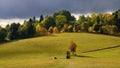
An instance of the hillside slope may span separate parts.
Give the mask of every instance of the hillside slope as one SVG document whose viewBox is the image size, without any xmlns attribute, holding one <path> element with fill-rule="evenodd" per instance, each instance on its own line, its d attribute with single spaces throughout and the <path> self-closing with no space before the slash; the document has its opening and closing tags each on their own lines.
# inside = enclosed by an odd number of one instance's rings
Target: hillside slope
<svg viewBox="0 0 120 68">
<path fill-rule="evenodd" d="M 120 38 L 118 37 L 109 36 L 103 35 L 92 34 L 84 33 L 63 33 L 61 34 L 57 34 L 41 37 L 26 39 L 14 41 L 9 43 L 1 44 L 0 47 L 0 68 L 37 68 L 73 68 L 77 67 L 88 68 L 119 68 L 120 66 L 120 65 L 118 65 L 120 62 L 117 60 L 120 60 L 118 57 L 120 57 L 120 47 L 110 49 L 99 51 L 84 53 L 83 52 L 94 50 L 101 48 L 105 48 L 115 46 L 120 45 Z M 68 60 L 65 59 L 66 52 L 68 45 L 71 40 L 73 40 L 76 42 L 77 46 L 77 52 L 78 56 L 72 56 L 72 59 Z M 52 60 L 52 57 L 55 56 L 59 59 L 55 60 Z"/>
</svg>

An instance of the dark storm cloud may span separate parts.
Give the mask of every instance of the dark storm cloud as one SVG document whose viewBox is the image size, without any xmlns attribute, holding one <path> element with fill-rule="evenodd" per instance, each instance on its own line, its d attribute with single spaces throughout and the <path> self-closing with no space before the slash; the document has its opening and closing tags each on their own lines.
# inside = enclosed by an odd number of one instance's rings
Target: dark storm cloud
<svg viewBox="0 0 120 68">
<path fill-rule="evenodd" d="M 84 13 L 95 12 L 99 12 L 114 11 L 120 8 L 120 0 L 0 0 L 0 18 L 15 18 L 15 17 L 19 18 L 23 18 L 35 16 L 39 16 L 40 14 L 44 14 L 44 15 L 53 13 L 61 9 L 65 9 L 68 10 L 73 13 Z"/>
</svg>

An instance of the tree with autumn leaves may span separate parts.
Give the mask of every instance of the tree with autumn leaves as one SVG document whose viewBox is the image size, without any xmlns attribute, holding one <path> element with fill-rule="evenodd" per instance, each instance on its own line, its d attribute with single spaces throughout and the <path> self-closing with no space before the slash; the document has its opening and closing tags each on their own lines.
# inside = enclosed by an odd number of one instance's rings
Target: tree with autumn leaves
<svg viewBox="0 0 120 68">
<path fill-rule="evenodd" d="M 67 32 L 84 32 L 97 33 L 113 35 L 119 35 L 120 31 L 120 10 L 113 12 L 115 13 L 110 14 L 106 13 L 100 14 L 94 13 L 90 15 L 92 16 L 83 16 L 85 15 L 80 16 L 78 20 L 76 20 L 74 16 L 72 16 L 70 12 L 66 10 L 61 10 L 57 12 L 56 12 L 52 15 L 48 15 L 44 17 L 45 16 L 41 15 L 39 20 L 37 20 L 35 16 L 32 18 L 31 18 L 27 21 L 25 20 L 23 24 L 16 23 L 12 23 L 12 24 L 6 26 L 5 28 L 1 27 L 0 28 L 0 42 L 6 40 L 13 40 L 17 39 L 28 38 L 33 37 L 46 35 L 50 33 L 53 34 L 51 33 Z"/>
</svg>

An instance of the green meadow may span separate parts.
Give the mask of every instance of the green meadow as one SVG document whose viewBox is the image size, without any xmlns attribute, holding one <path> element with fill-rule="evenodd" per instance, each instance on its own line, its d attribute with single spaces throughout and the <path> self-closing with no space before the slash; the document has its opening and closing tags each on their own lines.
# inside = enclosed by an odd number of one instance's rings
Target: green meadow
<svg viewBox="0 0 120 68">
<path fill-rule="evenodd" d="M 95 34 L 83 33 L 59 33 L 61 34 L 56 34 L 45 36 L 33 38 L 18 40 L 2 44 L 0 44 L 0 68 L 120 68 L 120 37 L 111 36 Z M 71 56 L 71 59 L 66 59 L 66 52 L 69 44 L 72 39 L 77 45 L 77 56 Z M 53 59 L 53 57 L 57 57 L 57 59 Z"/>
</svg>

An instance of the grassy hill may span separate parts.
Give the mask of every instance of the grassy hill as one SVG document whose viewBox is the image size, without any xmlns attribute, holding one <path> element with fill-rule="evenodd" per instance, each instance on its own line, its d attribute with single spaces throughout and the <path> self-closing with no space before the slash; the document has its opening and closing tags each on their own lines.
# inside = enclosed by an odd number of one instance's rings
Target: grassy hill
<svg viewBox="0 0 120 68">
<path fill-rule="evenodd" d="M 0 68 L 120 68 L 120 47 L 120 37 L 109 36 L 103 35 L 94 34 L 82 33 L 64 33 L 60 34 L 57 34 L 41 37 L 26 39 L 13 41 L 13 42 L 2 44 L 0 44 Z M 78 56 L 71 56 L 73 57 L 69 60 L 65 59 L 66 55 L 66 51 L 69 43 L 72 39 L 73 40 L 76 42 L 77 46 L 77 52 Z M 52 59 L 55 55 L 58 59 L 54 60 Z M 99 49 L 103 49 L 104 50 L 99 50 Z M 119 47 L 114 47 L 117 46 Z"/>
</svg>

